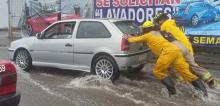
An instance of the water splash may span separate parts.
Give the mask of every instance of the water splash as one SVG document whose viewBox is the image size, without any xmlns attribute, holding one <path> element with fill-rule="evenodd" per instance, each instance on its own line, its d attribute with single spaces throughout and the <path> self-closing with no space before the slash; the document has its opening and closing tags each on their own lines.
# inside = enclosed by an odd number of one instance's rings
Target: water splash
<svg viewBox="0 0 220 106">
<path fill-rule="evenodd" d="M 141 105 L 148 106 L 152 106 L 153 104 L 146 103 L 146 102 L 141 100 L 135 99 L 134 95 L 131 93 L 127 92 L 123 92 L 123 90 L 130 89 L 131 91 L 130 87 L 126 86 L 127 87 L 122 87 L 125 86 L 118 83 L 115 85 L 110 81 L 99 77 L 97 76 L 92 75 L 83 77 L 80 78 L 76 78 L 71 81 L 67 84 L 61 87 L 71 88 L 75 87 L 88 89 L 89 88 L 103 90 L 108 93 L 111 94 L 112 94 L 119 97 L 127 99 L 131 101 L 136 104 Z M 126 82 L 132 82 L 128 79 L 123 77 L 124 78 L 119 78 Z"/>
<path fill-rule="evenodd" d="M 55 76 L 47 73 L 41 73 L 39 74 L 47 77 L 53 77 Z"/>
<path fill-rule="evenodd" d="M 106 79 L 104 79 L 95 75 L 88 75 L 88 76 L 77 78 L 74 79 L 70 81 L 71 82 L 65 85 L 64 86 L 64 87 L 69 88 L 77 87 L 80 88 L 99 88 L 103 86 L 105 86 L 112 85 L 111 81 Z"/>
</svg>

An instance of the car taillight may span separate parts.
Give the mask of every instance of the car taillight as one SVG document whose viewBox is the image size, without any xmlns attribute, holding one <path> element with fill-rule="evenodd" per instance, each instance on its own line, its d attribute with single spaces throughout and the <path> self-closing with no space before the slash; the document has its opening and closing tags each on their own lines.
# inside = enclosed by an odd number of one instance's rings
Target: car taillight
<svg viewBox="0 0 220 106">
<path fill-rule="evenodd" d="M 15 93 L 16 91 L 17 76 L 16 69 L 13 64 L 12 65 L 9 61 L 8 63 L 4 63 L 2 64 L 0 63 L 1 70 L 0 71 L 0 96 L 3 95 L 9 94 L 11 93 Z"/>
<path fill-rule="evenodd" d="M 128 35 L 124 34 L 123 34 L 121 42 L 121 51 L 128 51 L 129 50 L 128 43 L 127 39 L 125 37 Z"/>
</svg>

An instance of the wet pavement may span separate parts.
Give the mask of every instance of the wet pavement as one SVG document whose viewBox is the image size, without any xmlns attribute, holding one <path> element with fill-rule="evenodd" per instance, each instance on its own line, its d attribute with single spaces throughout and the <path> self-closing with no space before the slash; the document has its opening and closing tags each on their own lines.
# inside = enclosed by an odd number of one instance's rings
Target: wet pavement
<svg viewBox="0 0 220 106">
<path fill-rule="evenodd" d="M 195 91 L 191 85 L 187 84 L 177 84 L 177 92 L 178 94 L 172 97 L 168 97 L 165 87 L 157 80 L 153 77 L 152 72 L 153 63 L 152 59 L 150 59 L 144 69 L 139 72 L 127 73 L 129 72 L 123 72 L 119 78 L 114 84 L 111 82 L 90 74 L 78 71 L 55 69 L 51 68 L 35 67 L 29 72 L 26 72 L 18 68 L 17 67 L 18 77 L 17 90 L 21 93 L 21 97 L 20 106 L 219 106 L 220 100 L 220 86 L 213 90 L 208 88 L 209 97 L 202 97 L 199 93 Z M 201 53 L 197 53 L 196 60 L 200 62 L 201 65 L 207 67 L 210 71 L 216 78 L 220 82 L 220 54 Z M 0 47 L 0 59 L 8 59 L 7 47 Z M 4 40 L 2 40 L 0 35 L 0 44 L 7 46 L 7 42 Z"/>
<path fill-rule="evenodd" d="M 220 87 L 214 90 L 208 89 L 209 97 L 203 97 L 196 92 L 191 85 L 187 84 L 177 84 L 178 95 L 170 98 L 166 92 L 166 90 L 162 84 L 154 78 L 151 71 L 153 66 L 152 62 L 147 64 L 143 70 L 139 72 L 129 73 L 126 72 L 122 73 L 120 77 L 114 84 L 107 80 L 105 80 L 93 75 L 78 71 L 64 70 L 50 68 L 36 67 L 32 70 L 30 72 L 26 72 L 17 68 L 18 74 L 18 79 L 17 88 L 21 93 L 21 101 L 19 106 L 217 106 L 220 102 Z M 217 65 L 208 65 L 214 69 L 209 68 L 212 74 L 220 81 L 220 72 Z M 7 48 L 0 48 L 0 59 L 8 59 Z"/>
</svg>

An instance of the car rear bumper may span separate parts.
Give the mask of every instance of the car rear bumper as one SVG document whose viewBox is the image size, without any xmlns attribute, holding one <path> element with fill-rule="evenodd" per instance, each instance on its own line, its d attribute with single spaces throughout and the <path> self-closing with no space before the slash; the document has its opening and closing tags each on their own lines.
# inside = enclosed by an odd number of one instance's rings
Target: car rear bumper
<svg viewBox="0 0 220 106">
<path fill-rule="evenodd" d="M 20 101 L 21 94 L 19 93 L 14 93 L 16 94 L 12 94 L 4 96 L 0 96 L 0 106 L 18 106 L 18 105 Z"/>
<path fill-rule="evenodd" d="M 118 65 L 119 69 L 119 70 L 123 71 L 124 70 L 128 70 L 134 68 L 135 68 L 141 65 L 146 64 L 147 58 L 148 53 L 147 55 L 147 53 L 151 50 L 149 49 L 141 52 L 130 54 L 115 54 L 114 57 Z"/>
</svg>

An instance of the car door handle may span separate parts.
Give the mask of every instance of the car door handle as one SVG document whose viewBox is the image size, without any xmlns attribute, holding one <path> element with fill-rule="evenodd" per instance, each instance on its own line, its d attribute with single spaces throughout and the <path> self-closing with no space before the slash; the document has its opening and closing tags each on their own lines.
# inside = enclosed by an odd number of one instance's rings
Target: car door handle
<svg viewBox="0 0 220 106">
<path fill-rule="evenodd" d="M 72 47 L 72 44 L 68 43 L 64 45 L 66 46 L 64 47 Z"/>
</svg>

